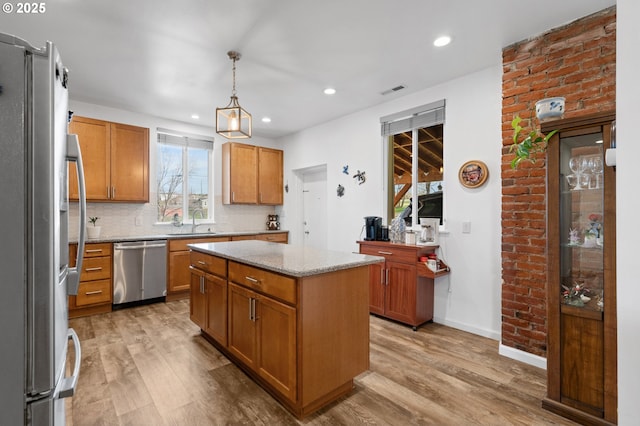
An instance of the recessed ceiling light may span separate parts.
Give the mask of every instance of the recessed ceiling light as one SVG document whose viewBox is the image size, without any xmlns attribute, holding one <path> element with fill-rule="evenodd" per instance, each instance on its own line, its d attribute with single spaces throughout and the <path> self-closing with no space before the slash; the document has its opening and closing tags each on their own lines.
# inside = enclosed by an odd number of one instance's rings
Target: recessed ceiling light
<svg viewBox="0 0 640 426">
<path fill-rule="evenodd" d="M 324 94 L 328 95 L 332 95 L 336 93 L 336 90 L 333 88 L 328 88 L 324 89 Z"/>
<path fill-rule="evenodd" d="M 269 123 L 271 122 L 271 118 L 267 117 L 264 117 L 260 120 L 265 123 Z"/>
<path fill-rule="evenodd" d="M 433 42 L 434 46 L 438 47 L 442 47 L 448 45 L 451 41 L 451 37 L 447 36 L 440 36 Z"/>
<path fill-rule="evenodd" d="M 199 119 L 199 115 L 197 114 L 192 114 L 191 117 L 192 119 L 197 120 Z"/>
</svg>

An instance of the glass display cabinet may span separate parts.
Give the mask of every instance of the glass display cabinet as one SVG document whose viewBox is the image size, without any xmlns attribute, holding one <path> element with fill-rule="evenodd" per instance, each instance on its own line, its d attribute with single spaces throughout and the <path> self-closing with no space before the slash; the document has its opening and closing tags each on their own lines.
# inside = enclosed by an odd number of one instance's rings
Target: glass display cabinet
<svg viewBox="0 0 640 426">
<path fill-rule="evenodd" d="M 615 113 L 601 113 L 596 115 L 574 119 L 559 120 L 543 124 L 541 132 L 546 133 L 554 129 L 559 130 L 549 141 L 547 160 L 548 201 L 547 206 L 548 260 L 547 307 L 548 318 L 547 359 L 548 387 L 543 407 L 583 424 L 609 424 L 617 422 L 617 386 L 615 238 L 615 168 L 605 165 L 605 150 L 611 146 Z"/>
</svg>

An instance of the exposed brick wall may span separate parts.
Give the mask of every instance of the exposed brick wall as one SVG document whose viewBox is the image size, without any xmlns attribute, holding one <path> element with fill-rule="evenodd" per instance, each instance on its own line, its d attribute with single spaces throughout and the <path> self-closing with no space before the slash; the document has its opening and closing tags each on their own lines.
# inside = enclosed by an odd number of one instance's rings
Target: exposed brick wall
<svg viewBox="0 0 640 426">
<path fill-rule="evenodd" d="M 502 344 L 541 356 L 546 356 L 547 323 L 546 318 L 547 245 L 546 212 L 547 205 L 546 182 L 546 166 L 544 155 L 539 155 L 536 163 L 522 162 L 517 170 L 511 170 L 510 163 L 514 156 L 508 152 L 513 136 L 511 122 L 516 113 L 524 119 L 521 124 L 528 132 L 532 123 L 538 127 L 535 117 L 535 102 L 546 97 L 564 96 L 566 100 L 564 118 L 574 117 L 615 109 L 616 8 L 612 7 L 531 39 L 519 42 L 503 49 L 502 164 Z"/>
</svg>

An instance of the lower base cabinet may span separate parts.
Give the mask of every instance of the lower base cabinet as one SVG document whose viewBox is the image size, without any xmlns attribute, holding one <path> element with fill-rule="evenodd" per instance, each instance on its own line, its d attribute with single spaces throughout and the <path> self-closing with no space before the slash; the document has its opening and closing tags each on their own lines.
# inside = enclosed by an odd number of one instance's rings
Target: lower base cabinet
<svg viewBox="0 0 640 426">
<path fill-rule="evenodd" d="M 369 368 L 368 265 L 306 277 L 292 277 L 196 251 L 191 251 L 191 319 L 200 327 L 205 338 L 228 357 L 298 418 L 304 417 L 353 390 L 353 378 Z M 226 324 L 227 334 L 222 333 L 222 324 Z"/>
<path fill-rule="evenodd" d="M 295 401 L 296 383 L 295 369 L 296 359 L 296 312 L 294 308 L 249 290 L 236 284 L 230 283 L 229 288 L 229 335 L 228 348 L 230 352 L 259 374 L 266 381 L 286 397 Z"/>
<path fill-rule="evenodd" d="M 101 313 L 111 312 L 112 308 L 112 243 L 89 243 L 84 245 L 83 262 L 80 278 L 80 282 L 77 295 L 68 297 L 69 311 L 69 318 L 73 318 L 91 315 Z M 77 250 L 77 244 L 71 244 L 69 247 L 69 258 L 71 267 L 76 266 Z"/>
</svg>

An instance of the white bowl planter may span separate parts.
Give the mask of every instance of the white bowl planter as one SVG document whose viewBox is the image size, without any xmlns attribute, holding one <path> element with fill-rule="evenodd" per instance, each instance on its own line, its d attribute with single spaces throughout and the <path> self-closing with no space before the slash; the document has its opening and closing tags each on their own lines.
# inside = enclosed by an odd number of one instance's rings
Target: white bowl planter
<svg viewBox="0 0 640 426">
<path fill-rule="evenodd" d="M 86 228 L 89 240 L 90 239 L 95 239 L 99 238 L 100 234 L 101 228 L 100 226 L 87 226 Z"/>
<path fill-rule="evenodd" d="M 565 97 L 554 97 L 552 98 L 546 98 L 536 102 L 536 115 L 539 120 L 543 120 L 551 118 L 558 118 L 562 116 L 564 112 L 565 102 Z"/>
</svg>

